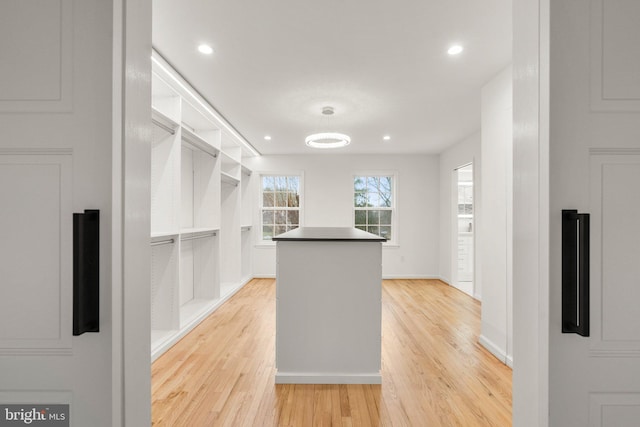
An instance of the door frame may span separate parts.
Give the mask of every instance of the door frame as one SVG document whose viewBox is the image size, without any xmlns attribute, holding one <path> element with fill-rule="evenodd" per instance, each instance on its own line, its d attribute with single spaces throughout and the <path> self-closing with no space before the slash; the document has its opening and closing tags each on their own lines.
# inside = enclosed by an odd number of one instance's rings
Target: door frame
<svg viewBox="0 0 640 427">
<path fill-rule="evenodd" d="M 549 426 L 549 262 L 549 190 L 550 34 L 550 0 L 513 0 L 513 74 L 514 136 L 513 241 L 513 357 L 514 361 L 513 380 L 513 426 Z"/>
<path fill-rule="evenodd" d="M 477 292 L 476 271 L 476 245 L 477 237 L 476 232 L 477 228 L 476 221 L 476 169 L 474 163 L 475 159 L 455 167 L 451 174 L 451 197 L 450 204 L 451 208 L 450 212 L 451 236 L 450 234 L 451 244 L 451 251 L 450 255 L 451 263 L 451 285 L 459 289 L 458 262 L 458 206 L 457 202 L 458 198 L 458 170 L 468 166 L 472 166 L 473 198 L 473 205 L 474 215 L 472 223 L 473 231 L 473 264 L 472 293 L 469 295 L 479 300 Z"/>
<path fill-rule="evenodd" d="M 549 320 L 549 38 L 550 0 L 513 0 L 514 130 L 514 275 L 513 301 L 514 326 L 513 424 L 520 426 L 548 426 Z M 149 309 L 149 293 L 146 287 L 132 286 L 136 283 L 148 283 L 148 230 L 149 212 L 144 210 L 148 201 L 148 156 L 144 133 L 137 133 L 144 125 L 139 120 L 150 111 L 144 105 L 151 80 L 144 80 L 150 71 L 151 33 L 151 0 L 114 0 L 114 156 L 114 160 L 113 255 L 113 421 L 121 420 L 121 425 L 150 425 L 150 353 L 148 340 L 150 328 L 142 314 Z M 141 71 L 138 76 L 124 70 L 133 65 L 129 71 Z"/>
<path fill-rule="evenodd" d="M 112 395 L 112 421 L 114 426 L 142 426 L 151 424 L 150 288 L 139 284 L 150 283 L 150 250 L 149 241 L 150 219 L 150 160 L 149 149 L 151 138 L 151 0 L 113 0 L 113 91 L 112 122 L 113 126 L 112 239 Z"/>
</svg>

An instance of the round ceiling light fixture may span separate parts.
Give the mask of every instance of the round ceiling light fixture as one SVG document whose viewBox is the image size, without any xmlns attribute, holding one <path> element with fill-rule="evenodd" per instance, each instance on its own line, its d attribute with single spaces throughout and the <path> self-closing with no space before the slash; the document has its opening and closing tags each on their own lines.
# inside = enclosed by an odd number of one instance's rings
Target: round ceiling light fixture
<svg viewBox="0 0 640 427">
<path fill-rule="evenodd" d="M 305 139 L 305 144 L 310 147 L 321 149 L 331 149 L 344 147 L 350 144 L 351 140 L 349 136 L 345 134 L 336 132 L 322 132 L 309 135 Z M 333 115 L 334 111 L 333 107 L 327 106 L 322 108 L 322 114 L 327 117 Z"/>
<path fill-rule="evenodd" d="M 351 140 L 349 136 L 341 133 L 329 132 L 324 133 L 318 133 L 310 135 L 305 138 L 305 142 L 307 146 L 314 148 L 325 149 L 330 149 L 344 147 L 350 144 Z"/>
</svg>

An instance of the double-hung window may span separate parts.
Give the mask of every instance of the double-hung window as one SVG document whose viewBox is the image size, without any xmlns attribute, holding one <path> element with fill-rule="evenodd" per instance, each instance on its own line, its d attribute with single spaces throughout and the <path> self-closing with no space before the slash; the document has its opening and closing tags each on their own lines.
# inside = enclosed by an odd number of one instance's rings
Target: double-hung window
<svg viewBox="0 0 640 427">
<path fill-rule="evenodd" d="M 270 241 L 273 237 L 288 231 L 298 228 L 300 224 L 301 196 L 301 177 L 296 175 L 261 175 L 261 207 L 262 241 Z"/>
<path fill-rule="evenodd" d="M 389 241 L 395 241 L 395 231 L 394 227 L 395 211 L 395 180 L 393 175 L 356 175 L 353 180 L 354 200 L 354 227 L 385 238 Z"/>
</svg>

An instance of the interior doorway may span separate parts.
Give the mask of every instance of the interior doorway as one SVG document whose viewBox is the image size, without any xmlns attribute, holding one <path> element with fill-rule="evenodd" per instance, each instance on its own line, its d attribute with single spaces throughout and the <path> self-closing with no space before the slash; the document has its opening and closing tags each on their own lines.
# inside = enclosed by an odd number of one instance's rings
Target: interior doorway
<svg viewBox="0 0 640 427">
<path fill-rule="evenodd" d="M 453 193 L 455 207 L 453 211 L 454 217 L 452 221 L 454 225 L 454 245 L 455 251 L 453 268 L 455 280 L 455 287 L 472 296 L 474 295 L 474 286 L 475 258 L 474 253 L 475 241 L 474 237 L 475 233 L 474 214 L 474 193 L 473 164 L 469 163 L 454 170 L 455 191 Z"/>
</svg>

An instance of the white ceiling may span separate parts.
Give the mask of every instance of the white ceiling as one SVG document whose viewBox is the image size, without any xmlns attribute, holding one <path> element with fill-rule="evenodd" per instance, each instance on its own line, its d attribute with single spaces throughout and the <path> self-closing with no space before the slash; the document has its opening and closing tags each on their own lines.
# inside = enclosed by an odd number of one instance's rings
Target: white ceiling
<svg viewBox="0 0 640 427">
<path fill-rule="evenodd" d="M 345 153 L 437 153 L 477 131 L 480 126 L 480 88 L 511 61 L 511 0 L 411 0 L 407 1 L 373 0 L 182 0 L 153 0 L 153 43 L 156 50 L 186 78 L 239 132 L 263 154 L 315 153 L 319 151 L 305 146 L 304 139 L 308 134 L 323 131 L 345 132 L 351 136 L 352 144 L 338 151 Z M 200 43 L 209 43 L 216 51 L 210 56 L 201 55 L 196 49 Z M 449 56 L 445 51 L 456 42 L 466 49 L 458 56 Z M 334 106 L 335 114 L 328 119 L 320 114 L 323 106 Z M 388 143 L 381 140 L 386 133 L 392 137 Z M 264 141 L 265 134 L 273 137 L 271 141 Z"/>
</svg>

